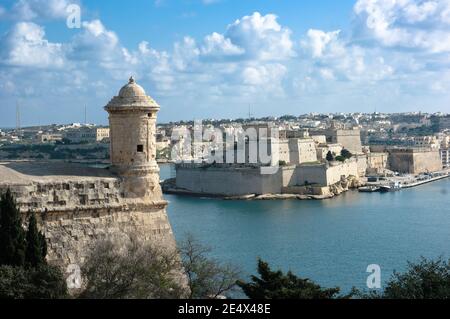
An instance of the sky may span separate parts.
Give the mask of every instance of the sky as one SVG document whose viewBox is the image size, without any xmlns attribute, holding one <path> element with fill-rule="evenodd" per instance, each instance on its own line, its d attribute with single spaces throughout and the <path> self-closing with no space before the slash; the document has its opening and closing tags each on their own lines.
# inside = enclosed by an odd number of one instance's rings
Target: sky
<svg viewBox="0 0 450 319">
<path fill-rule="evenodd" d="M 21 126 L 60 123 L 83 122 L 86 107 L 88 123 L 107 124 L 108 118 L 103 108 L 132 75 L 161 106 L 159 122 L 213 118 L 246 118 L 249 112 L 256 117 L 306 114 L 312 112 L 450 112 L 450 0 L 290 0 L 109 0 L 0 0 L 0 127 L 14 127 L 16 123 L 16 104 L 20 106 Z M 77 7 L 80 11 L 78 26 L 76 17 Z"/>
</svg>

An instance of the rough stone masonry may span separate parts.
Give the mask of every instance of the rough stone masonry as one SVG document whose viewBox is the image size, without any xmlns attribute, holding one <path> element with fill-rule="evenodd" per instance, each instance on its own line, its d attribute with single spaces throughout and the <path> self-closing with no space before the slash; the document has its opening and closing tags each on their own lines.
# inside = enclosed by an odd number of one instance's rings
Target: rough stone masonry
<svg viewBox="0 0 450 319">
<path fill-rule="evenodd" d="M 81 165 L 61 162 L 15 161 L 0 163 L 0 192 L 10 188 L 25 219 L 29 212 L 36 212 L 40 227 L 48 241 L 48 261 L 66 267 L 71 264 L 82 264 L 96 240 L 104 238 L 126 238 L 133 236 L 142 241 L 149 241 L 155 244 L 174 248 L 175 241 L 166 212 L 167 203 L 163 198 L 159 183 L 159 169 L 156 162 L 155 135 L 156 114 L 160 106 L 150 97 L 146 95 L 143 88 L 132 78 L 104 108 L 108 111 L 111 131 L 111 166 L 107 168 L 93 168 Z"/>
</svg>

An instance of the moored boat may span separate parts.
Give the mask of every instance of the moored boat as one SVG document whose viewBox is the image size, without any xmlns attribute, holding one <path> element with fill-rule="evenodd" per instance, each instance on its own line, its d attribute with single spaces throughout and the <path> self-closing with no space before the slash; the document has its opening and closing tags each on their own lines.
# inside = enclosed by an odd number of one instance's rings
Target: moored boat
<svg viewBox="0 0 450 319">
<path fill-rule="evenodd" d="M 358 188 L 358 191 L 361 192 L 368 192 L 368 193 L 372 192 L 376 192 L 380 191 L 380 187 L 379 186 L 375 186 L 373 185 L 371 186 L 365 186 Z"/>
</svg>

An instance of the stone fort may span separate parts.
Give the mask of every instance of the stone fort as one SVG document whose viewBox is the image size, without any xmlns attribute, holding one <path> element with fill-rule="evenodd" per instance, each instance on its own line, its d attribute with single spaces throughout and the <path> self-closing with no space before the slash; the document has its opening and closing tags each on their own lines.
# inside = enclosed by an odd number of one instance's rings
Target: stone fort
<svg viewBox="0 0 450 319">
<path fill-rule="evenodd" d="M 48 242 L 48 262 L 66 267 L 71 264 L 82 264 L 96 240 L 104 238 L 126 238 L 133 236 L 139 240 L 169 247 L 174 247 L 175 241 L 166 212 L 167 203 L 163 198 L 159 182 L 159 170 L 156 160 L 155 136 L 157 113 L 160 107 L 131 77 L 128 84 L 122 87 L 118 95 L 112 98 L 104 109 L 109 113 L 111 166 L 106 168 L 96 168 L 64 162 L 14 161 L 0 163 L 0 191 L 11 190 L 25 219 L 28 213 L 35 212 L 41 229 L 45 235 Z"/>
</svg>

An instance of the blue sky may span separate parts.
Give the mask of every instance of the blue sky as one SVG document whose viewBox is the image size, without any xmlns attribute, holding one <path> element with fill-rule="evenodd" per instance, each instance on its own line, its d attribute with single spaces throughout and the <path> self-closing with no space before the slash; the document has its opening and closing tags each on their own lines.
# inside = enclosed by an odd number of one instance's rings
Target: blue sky
<svg viewBox="0 0 450 319">
<path fill-rule="evenodd" d="M 161 104 L 159 121 L 245 117 L 250 106 L 254 116 L 297 114 L 313 112 L 397 112 L 401 111 L 450 112 L 450 0 L 321 0 L 317 1 L 249 0 L 135 0 L 131 1 L 57 0 L 1 0 L 0 8 L 0 127 L 15 126 L 15 107 L 17 100 L 21 106 L 23 125 L 78 122 L 83 120 L 84 106 L 88 107 L 88 121 L 107 124 L 107 115 L 103 107 L 131 75 Z M 71 4 L 81 5 L 81 28 L 67 28 L 67 7 Z"/>
</svg>

